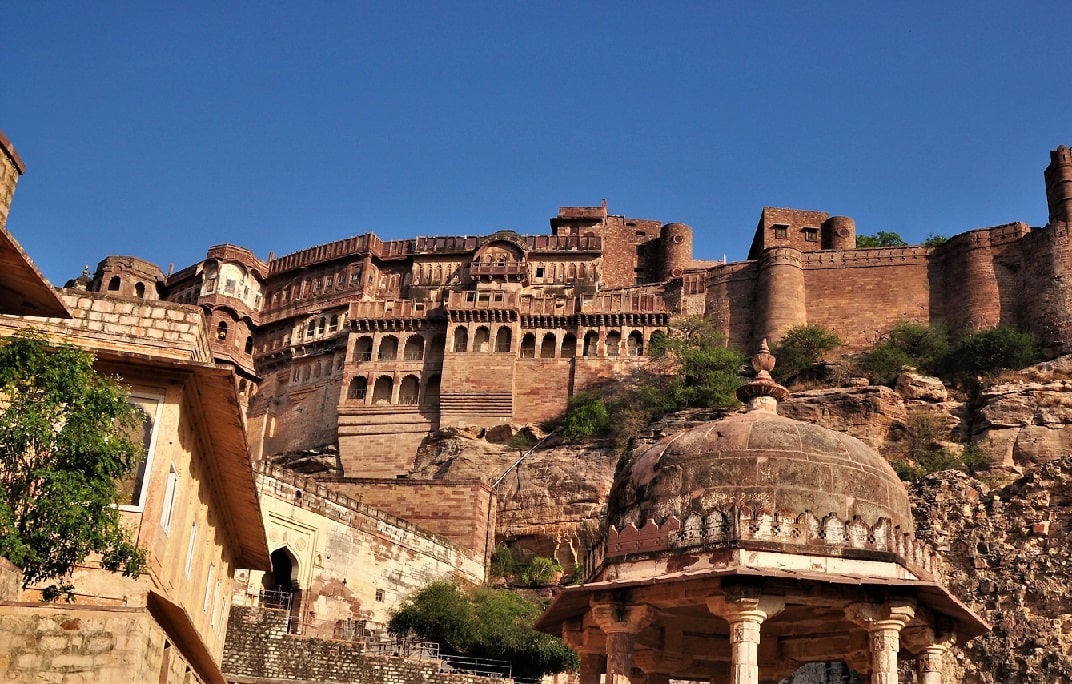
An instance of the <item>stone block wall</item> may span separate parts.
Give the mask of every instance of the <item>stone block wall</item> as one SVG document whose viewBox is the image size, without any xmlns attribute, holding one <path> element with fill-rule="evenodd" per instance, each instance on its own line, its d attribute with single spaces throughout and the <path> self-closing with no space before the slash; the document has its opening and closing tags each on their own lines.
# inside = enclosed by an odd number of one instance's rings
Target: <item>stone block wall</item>
<svg viewBox="0 0 1072 684">
<path fill-rule="evenodd" d="M 228 647 L 224 655 L 223 670 L 228 681 L 250 684 L 287 681 L 304 682 L 360 682 L 364 684 L 487 684 L 493 681 L 499 684 L 509 684 L 510 680 L 485 678 L 470 674 L 444 672 L 438 659 L 411 659 L 367 653 L 364 642 L 306 637 L 287 633 L 287 615 L 285 611 L 247 607 L 235 607 L 228 625 Z"/>
<path fill-rule="evenodd" d="M 173 648 L 168 648 L 164 632 L 144 608 L 71 606 L 34 603 L 0 604 L 0 681 L 30 684 L 49 681 L 94 684 L 129 684 L 133 682 L 154 682 L 182 684 L 188 681 L 189 666 Z"/>
<path fill-rule="evenodd" d="M 201 310 L 197 307 L 157 301 L 149 302 L 64 289 L 61 293 L 62 300 L 72 315 L 71 319 L 42 318 L 33 320 L 31 326 L 42 331 L 58 342 L 68 341 L 95 349 L 129 353 L 143 356 L 147 353 L 163 359 L 211 363 L 212 359 Z M 0 318 L 0 329 L 6 334 L 29 325 L 26 320 L 18 317 L 4 316 Z"/>
<path fill-rule="evenodd" d="M 495 515 L 494 496 L 486 482 L 474 480 L 459 480 L 453 481 L 341 478 L 325 481 L 328 487 L 370 506 L 412 523 L 416 526 L 447 539 L 469 553 L 478 557 L 485 557 L 494 541 Z"/>
</svg>

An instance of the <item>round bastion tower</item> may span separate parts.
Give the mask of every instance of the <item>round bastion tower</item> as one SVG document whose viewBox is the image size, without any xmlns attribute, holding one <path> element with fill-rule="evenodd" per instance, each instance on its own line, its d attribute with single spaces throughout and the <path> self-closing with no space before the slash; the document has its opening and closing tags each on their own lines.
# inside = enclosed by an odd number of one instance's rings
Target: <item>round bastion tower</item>
<svg viewBox="0 0 1072 684">
<path fill-rule="evenodd" d="M 1072 222 L 1072 150 L 1063 145 L 1050 152 L 1051 160 L 1044 173 L 1050 225 Z"/>
<path fill-rule="evenodd" d="M 822 248 L 832 250 L 847 250 L 856 248 L 856 229 L 854 220 L 847 216 L 832 216 L 822 224 Z"/>
<path fill-rule="evenodd" d="M 802 252 L 792 247 L 777 247 L 765 250 L 759 260 L 759 276 L 757 287 L 756 333 L 758 338 L 779 341 L 789 329 L 807 323 Z"/>
<path fill-rule="evenodd" d="M 692 261 L 693 233 L 691 227 L 682 223 L 669 223 L 662 226 L 660 244 L 660 280 L 669 280 L 673 278 L 680 278 L 686 269 L 690 266 Z"/>
</svg>

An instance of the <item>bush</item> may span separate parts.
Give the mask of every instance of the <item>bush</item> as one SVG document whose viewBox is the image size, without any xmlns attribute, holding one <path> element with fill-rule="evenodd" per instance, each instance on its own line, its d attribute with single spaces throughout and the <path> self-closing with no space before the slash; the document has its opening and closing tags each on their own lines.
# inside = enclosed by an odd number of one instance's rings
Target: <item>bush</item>
<svg viewBox="0 0 1072 684">
<path fill-rule="evenodd" d="M 778 361 L 771 375 L 778 381 L 788 381 L 808 373 L 821 361 L 825 355 L 843 344 L 842 340 L 825 327 L 816 324 L 792 327 L 771 351 Z"/>
<path fill-rule="evenodd" d="M 592 392 L 580 392 L 569 400 L 569 407 L 561 425 L 561 433 L 566 437 L 571 439 L 592 437 L 606 430 L 609 424 L 610 418 L 606 405 L 601 397 Z"/>
<path fill-rule="evenodd" d="M 990 375 L 1006 369 L 1021 369 L 1038 362 L 1041 358 L 1036 339 L 1031 333 L 1008 327 L 998 327 L 969 335 L 956 344 L 948 356 L 947 365 L 948 372 L 954 375 Z"/>
<path fill-rule="evenodd" d="M 522 584 L 530 586 L 548 585 L 562 570 L 561 565 L 551 558 L 535 556 L 532 561 L 521 570 L 519 578 Z"/>
<path fill-rule="evenodd" d="M 948 239 L 945 235 L 929 233 L 923 242 L 923 246 L 932 247 L 940 246 L 946 243 Z"/>
<path fill-rule="evenodd" d="M 888 332 L 886 340 L 875 347 L 864 355 L 859 364 L 861 372 L 869 378 L 872 383 L 893 386 L 905 366 L 914 367 L 925 373 L 938 374 L 945 362 L 950 346 L 947 332 L 942 326 L 921 324 L 907 321 L 900 321 Z"/>
<path fill-rule="evenodd" d="M 948 470 L 958 470 L 972 474 L 987 467 L 990 459 L 984 448 L 978 443 L 966 443 L 958 452 L 945 446 L 948 439 L 948 427 L 939 415 L 928 411 L 915 411 L 909 414 L 906 429 L 907 436 L 906 457 L 892 462 L 892 466 L 902 480 L 915 481 L 928 474 Z"/>
<path fill-rule="evenodd" d="M 506 578 L 513 574 L 515 570 L 515 562 L 512 552 L 507 545 L 499 543 L 495 548 L 492 554 L 490 566 L 491 575 Z"/>
<path fill-rule="evenodd" d="M 388 631 L 399 638 L 410 634 L 422 640 L 439 642 L 442 652 L 474 658 L 493 658 L 511 661 L 514 677 L 537 679 L 546 674 L 578 669 L 578 656 L 556 637 L 533 631 L 532 625 L 542 612 L 541 606 L 529 602 L 511 591 L 487 588 L 466 590 L 448 581 L 437 581 L 426 586 L 407 598 L 388 622 Z"/>
</svg>

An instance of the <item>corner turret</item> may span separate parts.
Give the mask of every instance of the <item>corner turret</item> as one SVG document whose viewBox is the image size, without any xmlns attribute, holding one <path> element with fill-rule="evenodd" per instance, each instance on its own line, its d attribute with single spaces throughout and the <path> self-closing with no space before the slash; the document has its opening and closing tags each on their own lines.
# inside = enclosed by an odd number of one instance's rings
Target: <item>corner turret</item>
<svg viewBox="0 0 1072 684">
<path fill-rule="evenodd" d="M 1049 224 L 1069 223 L 1072 219 L 1072 150 L 1063 145 L 1050 152 L 1051 161 L 1044 174 L 1049 215 Z"/>
</svg>

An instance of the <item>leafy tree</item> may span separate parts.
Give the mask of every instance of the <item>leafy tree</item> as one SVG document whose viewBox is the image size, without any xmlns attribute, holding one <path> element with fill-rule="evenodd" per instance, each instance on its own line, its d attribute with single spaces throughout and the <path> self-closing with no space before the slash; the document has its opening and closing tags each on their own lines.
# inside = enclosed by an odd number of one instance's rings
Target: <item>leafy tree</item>
<svg viewBox="0 0 1072 684">
<path fill-rule="evenodd" d="M 562 572 L 562 567 L 558 562 L 551 558 L 540 556 L 535 556 L 529 564 L 522 569 L 521 576 L 521 582 L 526 585 L 532 586 L 545 585 L 549 583 L 554 579 L 556 575 Z"/>
<path fill-rule="evenodd" d="M 72 571 L 91 554 L 99 554 L 103 568 L 132 576 L 139 574 L 144 561 L 144 553 L 134 545 L 121 524 L 120 512 L 114 507 L 121 480 L 131 474 L 143 447 L 130 436 L 141 427 L 138 410 L 126 401 L 126 394 L 115 380 L 98 374 L 92 367 L 93 355 L 72 346 L 50 347 L 40 335 L 23 331 L 0 343 L 0 460 L 0 554 L 22 570 L 24 587 L 46 581 L 45 598 L 51 601 L 65 594 L 68 601 L 73 600 Z"/>
<path fill-rule="evenodd" d="M 889 231 L 879 231 L 874 235 L 857 235 L 856 246 L 859 248 L 884 247 L 891 247 L 906 246 L 907 244 L 898 233 Z"/>
<path fill-rule="evenodd" d="M 771 351 L 778 360 L 773 372 L 775 379 L 782 381 L 797 377 L 813 368 L 822 361 L 824 356 L 843 344 L 842 340 L 835 334 L 823 326 L 815 324 L 792 327 Z"/>
<path fill-rule="evenodd" d="M 932 247 L 940 246 L 946 243 L 948 239 L 945 235 L 929 233 L 923 242 L 923 246 Z"/>
<path fill-rule="evenodd" d="M 438 642 L 445 653 L 477 658 L 494 658 L 511 661 L 514 677 L 531 678 L 578 668 L 578 657 L 559 638 L 533 631 L 532 626 L 543 610 L 540 606 L 529 602 L 514 592 L 484 587 L 467 590 L 445 580 L 430 583 L 407 598 L 389 621 L 388 630 L 397 636 L 413 635 L 423 640 Z"/>
</svg>

